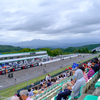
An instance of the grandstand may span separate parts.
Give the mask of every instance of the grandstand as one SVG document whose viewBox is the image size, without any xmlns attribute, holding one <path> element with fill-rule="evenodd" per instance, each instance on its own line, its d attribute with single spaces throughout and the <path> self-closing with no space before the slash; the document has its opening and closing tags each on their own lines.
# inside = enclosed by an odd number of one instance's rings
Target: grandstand
<svg viewBox="0 0 100 100">
<path fill-rule="evenodd" d="M 97 99 L 100 94 L 100 87 L 99 89 L 100 85 L 100 79 L 98 80 L 96 79 L 98 79 L 100 75 L 100 71 L 99 71 L 95 73 L 88 81 L 83 87 L 82 85 L 80 89 L 79 92 L 80 90 L 80 95 L 79 96 L 74 98 L 74 100 L 84 100 L 82 99 L 87 100 L 97 100 Z M 44 91 L 45 92 L 39 95 L 32 99 L 35 100 L 56 100 L 57 94 L 61 92 L 62 90 L 62 86 L 61 88 L 62 85 L 70 80 L 72 76 L 68 78 L 66 78 L 61 80 L 57 83 L 46 89 L 48 90 Z M 71 100 L 72 99 L 70 95 L 68 99 L 69 100 Z"/>
<path fill-rule="evenodd" d="M 40 95 L 35 97 L 33 100 L 56 100 L 57 94 L 61 92 L 62 90 L 62 89 L 61 85 L 68 81 L 70 81 L 68 80 L 72 78 L 70 77 L 71 78 L 67 78 L 63 80 L 57 84 L 51 87 L 46 91 L 45 90 L 44 94 L 40 94 Z M 100 74 L 100 72 L 96 72 L 98 73 L 94 73 L 96 74 L 92 76 L 91 79 L 89 79 L 87 83 L 85 84 L 87 85 L 82 86 L 80 90 L 80 94 L 77 98 L 76 96 L 74 100 L 83 100 L 83 99 L 86 100 L 92 100 L 91 98 L 95 96 L 93 96 L 94 94 L 93 92 L 92 94 L 89 93 L 91 92 L 89 92 L 91 88 L 94 87 L 94 83 L 98 78 Z M 95 92 L 99 92 L 99 96 L 100 94 L 99 90 L 100 92 L 100 90 L 96 89 Z M 70 96 L 68 100 L 71 100 L 71 98 Z M 96 99 L 92 99 L 94 100 L 98 100 Z M 95 88 L 91 89 L 93 90 Z M 85 97 L 87 98 L 85 99 L 84 99 Z M 95 94 L 96 96 L 97 94 Z M 85 96 L 89 96 L 87 97 Z M 100 84 L 99 85 L 100 87 Z"/>
<path fill-rule="evenodd" d="M 37 52 L 30 52 L 22 53 L 8 54 L 1 54 L 0 57 L 0 74 L 3 74 L 18 70 L 19 70 L 31 67 L 38 66 L 40 62 L 42 62 L 50 59 L 50 58 L 47 53 L 47 51 L 41 51 Z"/>
<path fill-rule="evenodd" d="M 80 93 L 78 97 L 74 97 L 74 100 L 97 100 L 99 95 L 100 95 L 100 87 L 99 89 L 100 85 L 100 79 L 98 79 L 100 75 L 100 71 L 97 71 L 88 81 L 87 83 L 86 81 L 86 84 L 82 86 L 81 87 L 79 91 L 80 91 Z M 62 89 L 62 85 L 65 83 L 70 81 L 72 77 L 72 75 L 69 77 L 65 77 L 59 80 L 50 86 L 44 89 L 45 90 L 38 91 L 40 92 L 33 97 L 31 98 L 34 100 L 56 100 L 56 98 L 59 93 L 63 91 Z M 73 62 L 72 68 L 75 68 L 79 66 L 78 64 L 74 63 Z M 73 97 L 69 96 L 68 100 L 72 100 L 72 98 Z M 87 74 L 87 69 L 86 72 Z M 62 73 L 63 74 L 66 72 Z M 6 100 L 8 100 L 7 98 Z"/>
</svg>

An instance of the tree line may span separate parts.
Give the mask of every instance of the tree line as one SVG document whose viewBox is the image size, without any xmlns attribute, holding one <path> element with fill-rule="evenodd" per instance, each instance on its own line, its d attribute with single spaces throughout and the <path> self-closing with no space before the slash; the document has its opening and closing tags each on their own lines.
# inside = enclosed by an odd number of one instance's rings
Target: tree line
<svg viewBox="0 0 100 100">
<path fill-rule="evenodd" d="M 10 52 L 12 51 L 4 52 L 0 52 L 2 53 L 6 53 L 4 54 L 9 53 L 16 53 L 29 52 L 43 51 L 47 51 L 48 55 L 50 56 L 54 56 L 66 54 L 77 53 L 91 53 L 91 51 L 90 51 L 86 48 L 79 49 L 73 48 L 75 49 L 70 48 L 66 49 L 56 48 L 57 49 L 45 48 L 40 48 L 36 49 L 32 48 L 33 49 L 29 48 L 23 48 L 20 50 L 14 51 Z"/>
</svg>

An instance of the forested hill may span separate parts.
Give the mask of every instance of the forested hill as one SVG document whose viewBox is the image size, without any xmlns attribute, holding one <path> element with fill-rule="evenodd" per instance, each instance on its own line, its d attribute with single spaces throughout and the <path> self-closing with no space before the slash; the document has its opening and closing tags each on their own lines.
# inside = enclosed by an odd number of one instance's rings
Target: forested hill
<svg viewBox="0 0 100 100">
<path fill-rule="evenodd" d="M 76 51 L 80 49 L 86 48 L 90 51 L 95 48 L 98 47 L 100 47 L 100 44 L 89 44 L 91 45 L 86 45 L 78 47 L 69 47 L 65 49 L 61 49 L 65 52 L 72 52 Z"/>
<path fill-rule="evenodd" d="M 23 49 L 19 47 L 15 47 L 10 45 L 0 45 L 0 53 L 9 52 L 16 52 L 21 50 Z"/>
<path fill-rule="evenodd" d="M 100 44 L 90 44 L 92 45 L 88 45 L 77 47 L 69 47 L 65 49 L 61 48 L 55 48 L 57 49 L 49 48 L 40 48 L 36 49 L 32 48 L 34 49 L 26 48 L 16 47 L 9 45 L 0 45 L 0 53 L 12 53 L 25 52 L 31 52 L 36 51 L 45 50 L 49 53 L 48 54 L 53 56 L 54 55 L 62 54 L 73 53 L 78 53 L 76 52 L 83 53 L 87 53 L 91 52 L 91 50 L 97 47 L 100 47 Z"/>
<path fill-rule="evenodd" d="M 92 44 L 88 45 L 85 45 L 77 48 L 88 48 L 86 49 L 91 50 L 97 47 L 100 47 L 100 44 Z"/>
</svg>

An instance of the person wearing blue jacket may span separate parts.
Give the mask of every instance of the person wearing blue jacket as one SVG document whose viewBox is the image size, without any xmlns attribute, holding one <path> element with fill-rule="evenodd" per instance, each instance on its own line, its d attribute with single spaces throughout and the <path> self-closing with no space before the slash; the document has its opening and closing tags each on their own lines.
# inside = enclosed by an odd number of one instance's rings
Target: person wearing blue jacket
<svg viewBox="0 0 100 100">
<path fill-rule="evenodd" d="M 96 74 L 97 71 L 99 71 L 99 65 L 95 62 L 97 61 L 93 60 L 91 61 L 92 67 L 92 68 Z"/>
</svg>

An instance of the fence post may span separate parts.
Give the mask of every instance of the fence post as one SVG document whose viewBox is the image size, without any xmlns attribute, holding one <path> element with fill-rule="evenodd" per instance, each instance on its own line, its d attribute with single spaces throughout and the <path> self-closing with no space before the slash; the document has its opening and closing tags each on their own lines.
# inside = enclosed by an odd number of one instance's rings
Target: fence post
<svg viewBox="0 0 100 100">
<path fill-rule="evenodd" d="M 57 67 L 57 75 L 58 73 L 58 65 Z"/>
<path fill-rule="evenodd" d="M 52 65 L 51 67 L 51 77 L 52 75 Z"/>
<path fill-rule="evenodd" d="M 0 100 L 1 100 L 1 92 L 0 94 Z M 1 89 L 3 87 L 1 86 L 0 86 Z"/>
<path fill-rule="evenodd" d="M 26 72 L 27 80 L 27 88 L 28 86 L 28 74 Z"/>
<path fill-rule="evenodd" d="M 37 77 L 37 83 L 38 81 L 38 71 L 36 71 Z"/>
<path fill-rule="evenodd" d="M 15 95 L 16 93 L 16 77 L 14 77 L 15 81 Z"/>
</svg>

